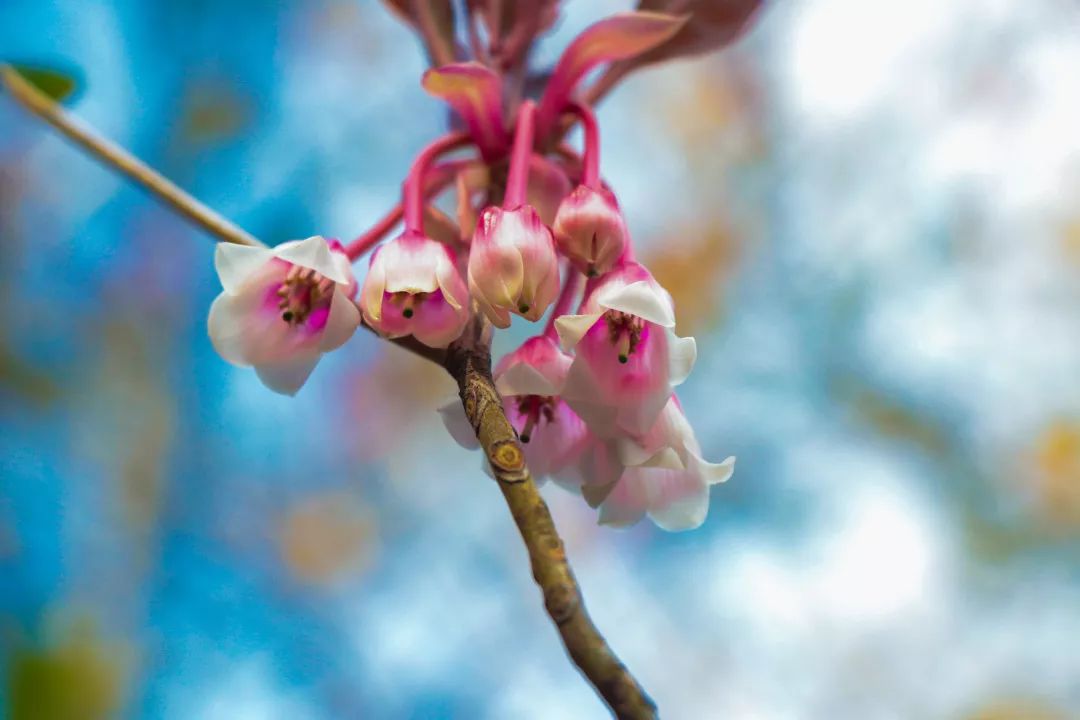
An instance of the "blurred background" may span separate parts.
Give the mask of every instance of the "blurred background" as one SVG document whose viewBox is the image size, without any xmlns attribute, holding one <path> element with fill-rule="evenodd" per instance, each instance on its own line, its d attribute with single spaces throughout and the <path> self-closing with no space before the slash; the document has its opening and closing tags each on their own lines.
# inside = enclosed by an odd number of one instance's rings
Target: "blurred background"
<svg viewBox="0 0 1080 720">
<path fill-rule="evenodd" d="M 545 489 L 593 617 L 669 718 L 1059 720 L 1080 717 L 1080 64 L 1080 5 L 1067 0 L 773 0 L 749 34 L 721 55 L 636 73 L 601 108 L 605 174 L 620 196 L 643 256 L 676 298 L 680 333 L 697 336 L 701 361 L 680 395 L 709 459 L 740 458 L 733 480 L 713 489 L 711 515 L 701 530 L 672 536 L 644 523 L 625 532 L 596 527 L 594 511 L 554 486 Z M 204 325 L 217 285 L 212 241 L 0 99 L 0 443 L 0 704 L 12 720 L 103 717 L 230 720 L 333 718 L 606 718 L 603 707 L 564 656 L 499 493 L 471 455 L 447 438 L 433 410 L 455 390 L 442 372 L 362 333 L 324 361 L 296 399 L 281 398 L 213 354 Z M 76 112 L 268 243 L 317 234 L 352 239 L 393 203 L 412 154 L 444 126 L 445 110 L 418 87 L 425 61 L 413 36 L 374 0 L 110 0 L 0 0 L 0 57 L 78 68 L 84 81 Z M 584 25 L 630 2 L 570 0 L 536 58 L 547 65 Z M 518 322 L 496 347 L 505 352 L 530 333 Z"/>
</svg>

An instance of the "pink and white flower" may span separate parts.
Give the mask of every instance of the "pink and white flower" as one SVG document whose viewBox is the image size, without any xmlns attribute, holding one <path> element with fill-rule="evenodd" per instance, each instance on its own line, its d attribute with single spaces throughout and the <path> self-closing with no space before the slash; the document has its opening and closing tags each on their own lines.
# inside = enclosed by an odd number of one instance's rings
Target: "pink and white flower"
<svg viewBox="0 0 1080 720">
<path fill-rule="evenodd" d="M 625 260 L 621 265 L 594 283 L 587 293 L 578 315 L 565 315 L 556 319 L 555 325 L 565 350 L 575 352 L 562 395 L 594 433 L 601 437 L 642 436 L 650 430 L 670 397 L 673 389 L 687 378 L 696 359 L 695 339 L 677 337 L 672 330 L 675 324 L 673 304 L 670 296 L 641 264 Z"/>
<path fill-rule="evenodd" d="M 595 189 L 581 184 L 562 200 L 552 228 L 559 250 L 583 273 L 590 277 L 606 274 L 624 254 L 627 246 L 627 232 L 622 214 L 614 195 L 605 188 Z"/>
<path fill-rule="evenodd" d="M 365 321 L 382 335 L 393 338 L 411 335 L 428 347 L 445 348 L 460 336 L 469 319 L 468 292 L 451 250 L 446 246 L 420 234 L 407 232 L 377 249 L 372 255 L 369 270 L 360 293 L 360 305 Z"/>
<path fill-rule="evenodd" d="M 651 430 L 639 439 L 623 438 L 616 441 L 618 456 L 625 469 L 616 482 L 605 485 L 602 480 L 595 480 L 583 487 L 583 493 L 592 505 L 600 507 L 599 523 L 614 526 L 631 526 L 647 515 L 662 529 L 670 531 L 690 530 L 700 526 L 708 513 L 710 486 L 729 480 L 734 470 L 735 458 L 729 457 L 720 463 L 710 463 L 702 458 L 700 445 L 676 398 L 672 396 Z"/>
<path fill-rule="evenodd" d="M 529 205 L 522 205 L 513 209 L 487 207 L 481 215 L 471 244 L 468 268 L 469 289 L 480 308 L 496 327 L 509 328 L 511 312 L 534 322 L 540 319 L 559 293 L 558 260 L 551 231 L 544 225 L 535 209 Z"/>
<path fill-rule="evenodd" d="M 587 448 L 591 450 L 595 440 L 582 421 L 559 396 L 572 359 L 560 350 L 556 342 L 547 336 L 538 336 L 529 339 L 518 349 L 502 358 L 496 367 L 494 378 L 508 418 L 518 434 L 524 450 L 527 465 L 538 482 L 550 477 L 563 485 L 576 488 L 581 484 L 582 457 Z M 475 450 L 478 444 L 459 401 L 455 399 L 440 409 L 444 423 L 456 441 L 464 447 Z M 611 464 L 615 463 L 615 447 L 610 447 Z M 609 472 L 606 476 L 611 481 L 619 476 Z"/>
<path fill-rule="evenodd" d="M 208 319 L 209 335 L 216 350 L 228 362 L 242 367 L 253 366 L 262 382 L 276 392 L 293 396 L 304 383 L 323 353 L 339 347 L 352 335 L 360 322 L 360 315 L 352 299 L 357 286 L 349 261 L 338 242 L 315 236 L 303 240 L 287 242 L 273 248 L 257 247 L 220 243 L 215 251 L 215 266 L 224 290 L 212 304 Z"/>
</svg>

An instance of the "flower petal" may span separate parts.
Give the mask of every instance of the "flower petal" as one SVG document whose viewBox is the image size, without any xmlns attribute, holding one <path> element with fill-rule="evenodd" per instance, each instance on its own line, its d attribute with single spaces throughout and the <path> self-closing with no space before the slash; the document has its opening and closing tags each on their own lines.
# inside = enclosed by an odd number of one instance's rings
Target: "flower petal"
<svg viewBox="0 0 1080 720">
<path fill-rule="evenodd" d="M 237 294 L 246 280 L 275 256 L 269 248 L 249 246 L 222 242 L 217 244 L 215 251 L 214 265 L 224 290 L 230 294 Z"/>
<path fill-rule="evenodd" d="M 726 482 L 733 474 L 736 459 L 734 456 L 730 456 L 720 463 L 711 463 L 695 456 L 694 460 L 700 467 L 699 471 L 706 480 L 709 485 L 717 484 Z"/>
<path fill-rule="evenodd" d="M 343 274 L 340 266 L 335 260 L 326 240 L 320 236 L 313 236 L 303 240 L 284 243 L 273 248 L 273 254 L 282 259 L 297 265 L 312 269 L 337 283 L 348 284 L 351 279 L 348 274 Z"/>
<path fill-rule="evenodd" d="M 709 503 L 709 492 L 708 485 L 702 482 L 701 476 L 689 469 L 683 471 L 661 470 L 645 470 L 639 471 L 646 486 L 646 491 L 649 497 L 649 517 L 662 529 L 673 532 L 694 529 L 702 525 L 708 513 Z"/>
<path fill-rule="evenodd" d="M 610 309 L 638 316 L 647 321 L 668 328 L 675 326 L 674 314 L 670 299 L 662 288 L 645 280 L 640 280 L 621 287 L 615 288 L 605 293 L 599 300 L 600 304 Z"/>
<path fill-rule="evenodd" d="M 333 298 L 331 300 L 330 311 L 319 344 L 320 351 L 327 352 L 339 347 L 351 337 L 360 323 L 360 312 L 354 303 L 345 294 L 340 285 L 335 285 Z"/>
<path fill-rule="evenodd" d="M 270 389 L 281 394 L 292 396 L 300 389 L 310 375 L 319 360 L 321 353 L 315 352 L 302 355 L 278 362 L 257 365 L 255 369 L 261 381 Z"/>
<path fill-rule="evenodd" d="M 629 438 L 620 438 L 616 440 L 616 445 L 619 461 L 629 467 L 642 467 L 681 470 L 685 469 L 684 463 L 674 448 L 667 446 L 651 451 Z"/>
<path fill-rule="evenodd" d="M 549 397 L 556 396 L 560 390 L 551 383 L 551 381 L 532 366 L 525 363 L 519 363 L 510 367 L 496 379 L 496 388 L 502 397 L 508 397 L 534 395 Z"/>
<path fill-rule="evenodd" d="M 563 349 L 567 351 L 572 350 L 603 315 L 603 312 L 585 315 L 564 315 L 555 319 L 555 326 Z"/>
<path fill-rule="evenodd" d="M 454 440 L 462 447 L 469 450 L 474 450 L 480 447 L 474 431 L 466 415 L 460 399 L 454 397 L 438 408 L 438 412 L 446 429 Z"/>
<path fill-rule="evenodd" d="M 549 226 L 553 223 L 561 203 L 572 190 L 572 186 L 565 172 L 553 162 L 535 153 L 530 160 L 527 194 L 527 203 L 534 207 L 545 225 Z"/>
<path fill-rule="evenodd" d="M 368 272 L 364 280 L 361 291 L 360 304 L 362 310 L 369 323 L 379 323 L 382 318 L 382 307 L 386 283 L 386 264 L 376 260 L 384 248 L 377 248 L 372 256 Z"/>
<path fill-rule="evenodd" d="M 672 331 L 668 330 L 669 348 L 669 360 L 670 374 L 669 381 L 672 387 L 676 387 L 684 382 L 690 374 L 696 361 L 696 340 L 692 337 L 678 337 Z"/>
</svg>

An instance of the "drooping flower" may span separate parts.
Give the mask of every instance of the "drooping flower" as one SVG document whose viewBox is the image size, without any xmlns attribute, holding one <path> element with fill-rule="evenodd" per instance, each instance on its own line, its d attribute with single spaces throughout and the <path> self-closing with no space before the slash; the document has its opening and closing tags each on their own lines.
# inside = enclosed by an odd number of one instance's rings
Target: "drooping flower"
<svg viewBox="0 0 1080 720">
<path fill-rule="evenodd" d="M 582 456 L 595 440 L 582 421 L 559 396 L 572 359 L 549 337 L 542 335 L 528 339 L 516 350 L 500 359 L 494 374 L 496 387 L 503 399 L 504 409 L 522 444 L 527 465 L 538 482 L 550 477 L 566 486 L 579 487 L 582 481 Z M 460 402 L 455 399 L 439 410 L 444 422 L 453 437 L 464 447 L 474 449 L 478 446 L 473 431 L 464 414 Z M 609 455 L 614 463 L 615 449 L 612 444 Z M 608 474 L 609 481 L 618 476 Z"/>
<path fill-rule="evenodd" d="M 380 247 L 373 253 L 360 296 L 360 305 L 365 321 L 383 335 L 393 338 L 411 335 L 429 347 L 444 348 L 460 336 L 469 318 L 468 293 L 452 253 L 448 247 L 420 234 L 407 232 Z"/>
<path fill-rule="evenodd" d="M 534 322 L 540 319 L 559 293 L 558 259 L 551 232 L 543 223 L 535 209 L 528 204 L 511 209 L 488 207 L 483 211 L 472 240 L 468 266 L 469 289 L 480 308 L 496 327 L 509 328 L 511 312 Z"/>
<path fill-rule="evenodd" d="M 578 315 L 565 315 L 556 319 L 555 324 L 564 348 L 575 352 L 562 395 L 594 433 L 601 437 L 642 436 L 652 427 L 675 387 L 687 378 L 696 359 L 695 339 L 677 337 L 671 329 L 675 324 L 671 297 L 641 264 L 625 261 L 590 287 Z"/>
<path fill-rule="evenodd" d="M 360 315 L 352 299 L 357 287 L 348 259 L 342 251 L 340 243 L 314 236 L 304 240 L 287 242 L 273 248 L 255 247 L 222 243 L 218 245 L 215 254 L 215 266 L 224 290 L 212 304 L 208 319 L 208 329 L 214 347 L 223 358 L 238 366 L 254 366 L 259 377 L 271 390 L 288 395 L 295 394 L 307 379 L 323 353 L 339 347 L 350 337 L 360 323 Z"/>
<path fill-rule="evenodd" d="M 627 233 L 624 220 L 614 195 L 605 188 L 591 188 L 585 185 L 580 185 L 562 201 L 552 228 L 559 250 L 583 273 L 590 277 L 606 274 L 622 256 L 627 246 Z"/>
<path fill-rule="evenodd" d="M 648 433 L 639 438 L 623 438 L 616 441 L 619 462 L 626 467 L 617 481 L 605 484 L 603 480 L 593 481 L 583 487 L 583 493 L 590 504 L 600 507 L 599 523 L 620 527 L 634 524 L 647 515 L 662 529 L 672 531 L 695 529 L 703 523 L 708 511 L 710 487 L 728 480 L 734 471 L 735 457 L 729 457 L 720 463 L 710 463 L 702 458 L 700 446 L 677 398 L 673 395 Z"/>
</svg>

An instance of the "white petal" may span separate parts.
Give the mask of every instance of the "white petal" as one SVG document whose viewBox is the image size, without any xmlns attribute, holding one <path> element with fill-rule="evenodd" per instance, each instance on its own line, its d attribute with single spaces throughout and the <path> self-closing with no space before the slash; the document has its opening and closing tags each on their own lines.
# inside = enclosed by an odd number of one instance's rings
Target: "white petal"
<svg viewBox="0 0 1080 720">
<path fill-rule="evenodd" d="M 643 518 L 647 509 L 647 497 L 646 490 L 634 471 L 628 471 L 618 481 L 601 505 L 598 520 L 598 524 L 616 527 L 625 527 L 635 524 Z"/>
<path fill-rule="evenodd" d="M 272 250 L 276 256 L 291 263 L 315 270 L 322 275 L 338 283 L 349 284 L 350 278 L 348 274 L 342 272 L 342 268 L 335 260 L 326 240 L 319 236 L 313 236 L 301 241 L 291 241 L 277 246 Z"/>
<path fill-rule="evenodd" d="M 730 456 L 720 463 L 711 463 L 698 457 L 694 456 L 693 460 L 699 467 L 699 471 L 709 485 L 726 482 L 732 476 L 736 460 L 735 456 Z"/>
<path fill-rule="evenodd" d="M 474 450 L 480 447 L 474 431 L 469 421 L 459 398 L 454 397 L 437 409 L 446 429 L 454 440 L 465 449 Z"/>
<path fill-rule="evenodd" d="M 496 379 L 496 388 L 502 397 L 534 395 L 549 397 L 559 395 L 559 390 L 547 378 L 531 365 L 524 363 L 519 363 L 510 367 Z"/>
<path fill-rule="evenodd" d="M 270 249 L 262 247 L 257 247 L 221 242 L 216 245 L 214 264 L 224 290 L 230 294 L 236 294 L 247 279 L 274 256 Z"/>
<path fill-rule="evenodd" d="M 382 318 L 382 306 L 386 283 L 386 264 L 378 261 L 377 256 L 373 255 L 373 258 L 361 289 L 360 301 L 362 309 L 369 323 L 374 324 L 380 322 Z M 375 253 L 381 252 L 383 248 L 378 248 Z"/>
<path fill-rule="evenodd" d="M 281 394 L 292 396 L 300 389 L 312 372 L 320 357 L 320 353 L 299 356 L 282 362 L 259 365 L 255 368 L 260 380 L 270 389 Z"/>
<path fill-rule="evenodd" d="M 598 301 L 604 306 L 610 309 L 638 316 L 647 321 L 665 327 L 672 327 L 676 324 L 670 299 L 663 290 L 645 280 L 641 280 L 608 292 Z"/>
<path fill-rule="evenodd" d="M 616 445 L 619 461 L 624 465 L 631 467 L 638 466 L 642 467 L 681 470 L 685 467 L 678 453 L 670 445 L 651 452 L 646 448 L 629 438 L 621 438 L 616 441 Z"/>
<path fill-rule="evenodd" d="M 360 322 L 360 314 L 358 308 L 345 294 L 339 285 L 335 285 L 333 298 L 331 300 L 330 311 L 319 344 L 320 351 L 325 352 L 338 348 L 352 336 Z"/>
<path fill-rule="evenodd" d="M 696 340 L 692 337 L 678 337 L 672 331 L 668 330 L 669 338 L 669 382 L 672 387 L 676 387 L 684 382 L 690 374 L 696 361 Z"/>
<path fill-rule="evenodd" d="M 220 356 L 230 363 L 242 367 L 249 367 L 251 363 L 246 356 L 244 338 L 249 304 L 238 296 L 223 293 L 217 296 L 211 306 L 208 317 L 208 332 L 213 345 Z"/>
<path fill-rule="evenodd" d="M 671 532 L 690 530 L 701 526 L 707 517 L 709 505 L 709 493 L 707 485 L 699 485 L 685 482 L 685 478 L 671 478 L 671 484 L 659 490 L 665 497 L 652 507 L 648 514 L 655 524 L 662 529 Z"/>
<path fill-rule="evenodd" d="M 555 326 L 563 349 L 568 351 L 573 349 L 598 320 L 602 317 L 603 313 L 584 315 L 564 315 L 555 319 Z"/>
</svg>

